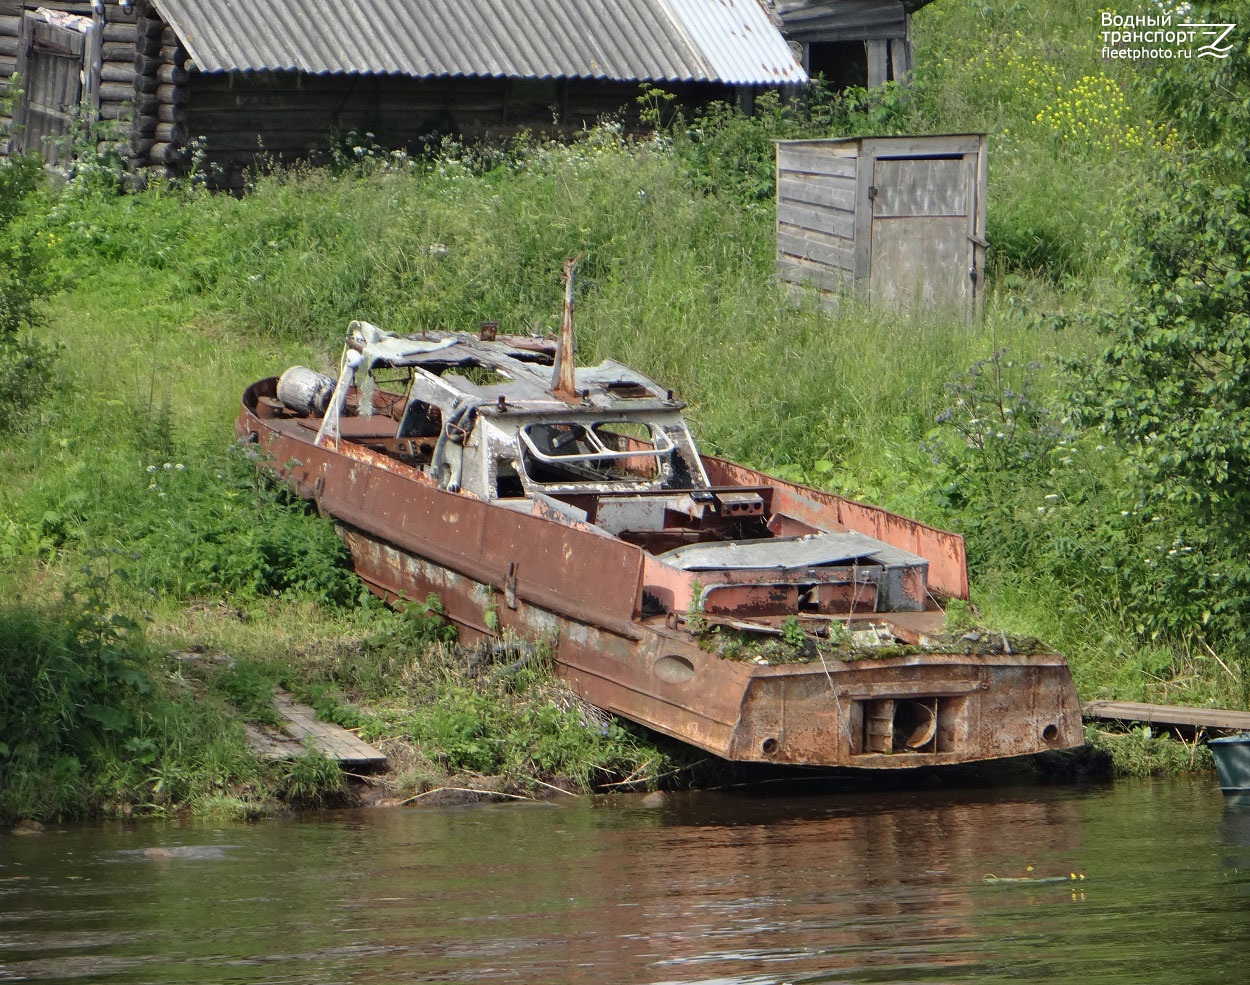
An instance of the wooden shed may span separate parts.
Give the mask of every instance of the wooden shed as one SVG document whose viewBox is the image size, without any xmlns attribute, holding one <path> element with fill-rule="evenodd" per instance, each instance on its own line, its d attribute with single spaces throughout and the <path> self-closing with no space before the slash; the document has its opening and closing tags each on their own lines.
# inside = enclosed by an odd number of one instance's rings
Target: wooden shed
<svg viewBox="0 0 1250 985">
<path fill-rule="evenodd" d="M 219 186 L 240 187 L 245 170 L 259 161 L 287 163 L 326 152 L 337 136 L 366 131 L 384 146 L 418 148 L 445 135 L 500 137 L 521 131 L 576 131 L 613 112 L 636 117 L 644 84 L 658 85 L 689 106 L 717 100 L 749 103 L 754 91 L 804 83 L 805 75 L 762 0 L 605 0 L 592 4 L 553 4 L 546 0 L 271 0 L 255 3 L 221 0 L 79 0 L 0 0 L 0 84 L 19 71 L 23 81 L 11 121 L 11 147 L 18 151 L 42 149 L 50 162 L 59 155 L 57 135 L 65 133 L 80 104 L 87 114 L 120 121 L 133 166 L 185 171 L 193 146 L 209 177 Z"/>
<path fill-rule="evenodd" d="M 828 292 L 850 291 L 863 298 L 898 308 L 915 304 L 946 307 L 971 317 L 982 289 L 985 251 L 986 136 L 982 134 L 778 141 L 777 145 L 777 274 L 783 281 Z"/>
<path fill-rule="evenodd" d="M 773 8 L 781 23 L 782 33 L 797 51 L 802 65 L 811 77 L 821 76 L 837 89 L 853 85 L 874 87 L 889 81 L 905 82 L 913 67 L 912 15 L 932 0 L 771 0 Z"/>
</svg>

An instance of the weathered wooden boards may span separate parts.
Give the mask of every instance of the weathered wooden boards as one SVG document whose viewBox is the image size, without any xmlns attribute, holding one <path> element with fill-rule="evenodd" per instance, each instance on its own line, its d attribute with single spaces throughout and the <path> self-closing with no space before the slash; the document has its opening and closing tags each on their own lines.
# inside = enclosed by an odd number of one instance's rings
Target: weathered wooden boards
<svg viewBox="0 0 1250 985">
<path fill-rule="evenodd" d="M 276 692 L 273 705 L 283 720 L 283 735 L 253 726 L 248 727 L 249 744 L 258 755 L 267 759 L 287 759 L 301 754 L 309 746 L 346 767 L 369 769 L 383 767 L 387 761 L 385 755 L 350 732 L 336 725 L 318 720 L 310 707 L 295 702 L 286 692 Z"/>
<path fill-rule="evenodd" d="M 809 286 L 831 296 L 847 290 L 889 308 L 946 308 L 967 319 L 975 314 L 983 280 L 985 240 L 986 138 L 983 134 L 943 135 L 784 141 L 777 142 L 777 275 L 788 284 Z"/>
<path fill-rule="evenodd" d="M 82 84 L 79 96 L 83 104 L 102 120 L 117 121 L 129 118 L 135 100 L 134 73 L 136 18 L 132 8 L 109 2 L 94 12 L 91 0 L 63 0 L 43 5 L 62 12 L 93 19 L 93 25 L 86 35 L 73 74 Z M 11 80 L 15 72 L 22 75 L 23 97 L 15 102 L 25 105 L 48 97 L 46 82 L 30 71 L 24 51 L 28 54 L 37 24 L 44 23 L 34 9 L 36 4 L 23 4 L 10 0 L 0 0 L 0 84 Z M 10 136 L 11 148 L 0 140 L 0 155 L 13 151 L 40 150 L 38 135 L 32 131 L 30 140 L 23 138 L 21 132 Z M 13 106 L 13 118 L 0 111 L 0 128 L 22 121 L 22 106 Z M 101 136 L 101 151 L 115 135 L 106 132 Z"/>
<path fill-rule="evenodd" d="M 1145 723 L 1192 730 L 1202 729 L 1220 731 L 1250 731 L 1250 712 L 1234 710 L 1178 706 L 1165 706 L 1146 703 L 1107 701 L 1091 701 L 1083 705 L 1082 714 L 1087 719 Z"/>
</svg>

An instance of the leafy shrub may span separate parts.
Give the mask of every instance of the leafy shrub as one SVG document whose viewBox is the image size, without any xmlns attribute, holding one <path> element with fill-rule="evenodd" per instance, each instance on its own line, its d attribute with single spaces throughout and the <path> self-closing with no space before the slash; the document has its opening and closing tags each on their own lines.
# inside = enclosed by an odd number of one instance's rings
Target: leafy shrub
<svg viewBox="0 0 1250 985">
<path fill-rule="evenodd" d="M 1191 744 L 1176 739 L 1166 733 L 1155 732 L 1149 725 L 1142 725 L 1123 731 L 1111 731 L 1086 727 L 1086 738 L 1091 746 L 1109 753 L 1114 772 L 1121 776 L 1148 776 L 1154 774 L 1185 772 L 1200 769 L 1212 770 L 1215 763 L 1207 746 L 1197 742 Z"/>
<path fill-rule="evenodd" d="M 791 135 L 786 113 L 777 94 L 771 93 L 758 98 L 755 117 L 748 117 L 741 110 L 727 103 L 713 103 L 687 123 L 680 122 L 672 128 L 675 149 L 689 168 L 693 184 L 702 191 L 725 195 L 744 202 L 768 200 L 774 193 L 773 139 Z"/>
<path fill-rule="evenodd" d="M 206 682 L 211 691 L 225 700 L 247 720 L 276 725 L 279 721 L 273 702 L 276 680 L 265 668 L 250 660 L 235 660 L 232 664 L 208 675 Z"/>
<path fill-rule="evenodd" d="M 613 719 L 583 703 L 553 677 L 544 647 L 521 644 L 507 653 L 521 652 L 521 658 L 505 666 L 495 666 L 471 678 L 466 672 L 463 653 L 453 648 L 435 646 L 414 659 L 412 666 L 399 674 L 407 689 L 406 735 L 420 744 L 426 757 L 448 771 L 500 775 L 522 783 L 528 778 L 567 777 L 587 791 L 610 778 L 647 777 L 662 757 Z"/>
<path fill-rule="evenodd" d="M 949 404 L 935 418 L 939 427 L 931 431 L 925 446 L 944 476 L 944 497 L 949 508 L 968 513 L 973 528 L 982 525 L 993 527 L 991 537 L 1012 539 L 1014 502 L 1021 490 L 1037 485 L 1049 472 L 1051 456 L 1063 434 L 1039 394 L 1041 364 L 1032 362 L 1021 365 L 1010 359 L 1005 349 L 997 349 L 986 359 L 979 360 L 957 379 L 946 384 Z"/>
<path fill-rule="evenodd" d="M 41 302 L 55 290 L 56 283 L 51 268 L 51 245 L 36 222 L 29 221 L 24 212 L 40 187 L 43 179 L 41 162 L 32 156 L 0 158 L 0 341 L 12 338 L 21 329 L 34 327 L 42 322 Z"/>
<path fill-rule="evenodd" d="M 1159 181 L 1166 194 L 1141 209 L 1134 227 L 1137 249 L 1128 270 L 1130 294 L 1124 304 L 1101 321 L 1109 343 L 1077 390 L 1086 420 L 1119 439 L 1126 450 L 1137 508 L 1160 518 L 1160 532 L 1142 563 L 1150 572 L 1134 589 L 1144 628 L 1153 634 L 1194 635 L 1240 653 L 1250 644 L 1250 537 L 1245 519 L 1250 513 L 1250 250 L 1250 181 L 1243 164 L 1250 151 L 1250 43 L 1243 40 L 1226 59 L 1160 69 L 1154 90 L 1175 121 L 1179 134 L 1191 144 L 1184 155 L 1164 161 Z M 1209 101 L 1210 91 L 1223 92 L 1224 99 Z"/>
<path fill-rule="evenodd" d="M 823 115 L 818 106 L 812 110 L 814 118 L 826 117 L 829 125 L 840 132 L 860 136 L 883 135 L 898 133 L 915 126 L 915 110 L 921 95 L 918 91 L 920 85 L 905 86 L 892 80 L 871 88 L 852 86 L 840 92 L 825 95 Z"/>
<path fill-rule="evenodd" d="M 33 155 L 0 158 L 0 436 L 13 432 L 51 392 L 58 346 L 18 334 L 39 326 L 43 320 L 41 304 L 57 286 L 50 264 L 53 243 L 26 213 L 45 181 L 41 161 Z"/>
<path fill-rule="evenodd" d="M 498 773 L 504 762 L 504 737 L 500 719 L 503 709 L 486 694 L 468 685 L 451 685 L 443 691 L 438 701 L 414 711 L 410 721 L 410 735 L 427 750 L 428 754 L 452 772 L 469 771 L 484 774 Z"/>
<path fill-rule="evenodd" d="M 221 453 L 205 452 L 189 465 L 179 462 L 155 463 L 134 471 L 129 480 L 147 484 L 134 492 L 133 511 L 122 534 L 125 548 L 136 554 L 135 577 L 143 587 L 180 597 L 227 593 L 256 598 L 270 596 L 316 600 L 332 605 L 350 605 L 359 598 L 362 588 L 350 568 L 347 555 L 330 522 L 312 514 L 306 503 L 262 479 L 253 461 L 237 448 Z"/>
<path fill-rule="evenodd" d="M 0 227 L 7 226 L 21 213 L 29 199 L 42 187 L 43 179 L 42 161 L 36 155 L 10 155 L 0 161 Z"/>
<path fill-rule="evenodd" d="M 100 555 L 91 561 L 60 603 L 42 610 L 19 602 L 0 608 L 0 815 L 35 814 L 50 816 L 82 815 L 88 809 L 87 765 L 122 753 L 141 739 L 144 702 L 154 687 L 144 659 L 141 627 L 134 620 L 108 609 L 108 596 L 113 582 L 123 574 L 112 555 Z M 40 783 L 46 771 L 52 782 Z"/>
<path fill-rule="evenodd" d="M 63 347 L 57 343 L 47 343 L 33 337 L 5 336 L 0 332 L 0 436 L 6 436 L 23 429 L 26 424 L 35 418 L 39 405 L 54 392 L 56 362 Z"/>
<path fill-rule="evenodd" d="M 370 633 L 362 643 L 362 651 L 383 658 L 410 658 L 439 643 L 448 643 L 454 641 L 456 634 L 455 626 L 446 620 L 441 600 L 436 594 L 431 593 L 421 602 L 399 600 L 393 610 L 387 610 L 371 621 Z"/>
<path fill-rule="evenodd" d="M 1043 203 L 1040 198 L 1025 202 L 1006 200 L 994 202 L 987 211 L 987 261 L 992 273 L 1012 272 L 1039 273 L 1058 281 L 1076 270 L 1079 246 L 1069 216 L 1055 209 L 1052 203 Z"/>
</svg>

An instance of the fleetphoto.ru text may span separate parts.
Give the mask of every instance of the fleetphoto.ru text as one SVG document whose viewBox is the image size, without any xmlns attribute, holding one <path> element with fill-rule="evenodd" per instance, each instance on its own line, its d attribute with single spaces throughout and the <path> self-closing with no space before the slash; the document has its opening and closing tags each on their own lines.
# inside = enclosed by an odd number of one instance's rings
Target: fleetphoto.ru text
<svg viewBox="0 0 1250 985">
<path fill-rule="evenodd" d="M 1102 11 L 1100 20 L 1102 45 L 1100 51 L 1103 60 L 1124 59 L 1134 61 L 1166 59 L 1227 58 L 1232 49 L 1236 23 L 1209 23 L 1188 20 L 1188 7 L 1182 7 L 1183 13 L 1118 14 L 1112 11 Z"/>
</svg>

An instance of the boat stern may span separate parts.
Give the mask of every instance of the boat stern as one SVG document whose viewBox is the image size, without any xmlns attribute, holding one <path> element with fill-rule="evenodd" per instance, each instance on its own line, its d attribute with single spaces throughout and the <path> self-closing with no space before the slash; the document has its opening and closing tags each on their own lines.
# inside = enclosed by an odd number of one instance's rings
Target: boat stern
<svg viewBox="0 0 1250 985">
<path fill-rule="evenodd" d="M 1084 742 L 1080 707 L 1066 662 L 1057 655 L 995 656 L 929 654 L 922 657 L 863 661 L 836 667 L 762 667 L 747 686 L 726 758 L 783 764 L 832 765 L 880 769 L 897 769 L 965 763 L 1027 755 L 1079 746 Z"/>
</svg>

